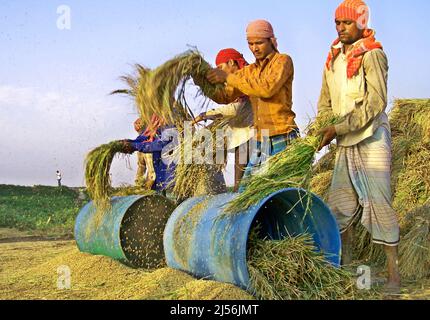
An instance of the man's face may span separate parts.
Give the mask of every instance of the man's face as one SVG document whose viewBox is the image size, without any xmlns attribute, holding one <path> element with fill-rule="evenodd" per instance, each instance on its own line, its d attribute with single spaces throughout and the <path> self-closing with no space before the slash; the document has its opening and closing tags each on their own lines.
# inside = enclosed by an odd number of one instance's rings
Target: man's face
<svg viewBox="0 0 430 320">
<path fill-rule="evenodd" d="M 248 38 L 248 42 L 249 48 L 252 52 L 254 56 L 257 60 L 261 60 L 265 59 L 268 55 L 275 51 L 274 50 L 272 43 L 270 39 L 262 38 Z"/>
<path fill-rule="evenodd" d="M 340 40 L 343 44 L 350 45 L 361 39 L 363 36 L 363 29 L 358 28 L 357 24 L 355 21 L 347 19 L 336 19 L 335 21 L 336 25 L 336 29 Z"/>
<path fill-rule="evenodd" d="M 233 60 L 229 60 L 227 63 L 223 63 L 218 65 L 217 68 L 229 74 L 235 73 L 238 69 L 238 68 L 236 64 Z"/>
</svg>

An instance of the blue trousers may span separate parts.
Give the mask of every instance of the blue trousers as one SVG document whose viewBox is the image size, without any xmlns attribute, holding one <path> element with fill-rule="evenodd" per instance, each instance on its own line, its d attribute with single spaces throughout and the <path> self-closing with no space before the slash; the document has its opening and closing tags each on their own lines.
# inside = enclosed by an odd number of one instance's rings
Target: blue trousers
<svg viewBox="0 0 430 320">
<path fill-rule="evenodd" d="M 291 141 L 299 137 L 299 130 L 295 130 L 287 134 L 269 137 L 267 141 L 262 141 L 264 142 L 257 141 L 255 146 L 253 150 L 243 176 L 242 181 L 248 177 L 252 176 L 253 172 L 272 156 L 276 155 L 287 148 Z M 243 192 L 245 190 L 246 186 L 242 183 L 239 188 L 239 192 Z"/>
</svg>

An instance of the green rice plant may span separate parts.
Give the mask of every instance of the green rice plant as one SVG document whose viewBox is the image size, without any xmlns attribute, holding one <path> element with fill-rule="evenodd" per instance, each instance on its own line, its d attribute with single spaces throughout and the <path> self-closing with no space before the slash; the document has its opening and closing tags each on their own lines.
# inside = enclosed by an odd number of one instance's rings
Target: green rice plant
<svg viewBox="0 0 430 320">
<path fill-rule="evenodd" d="M 115 141 L 100 146 L 88 153 L 85 162 L 85 177 L 87 189 L 90 197 L 100 212 L 110 209 L 110 199 L 111 183 L 109 174 L 111 165 L 115 155 L 121 153 L 129 154 L 130 152 L 122 141 Z"/>
<path fill-rule="evenodd" d="M 315 122 L 310 125 L 308 130 L 310 134 L 303 138 L 294 139 L 289 146 L 284 150 L 268 159 L 255 174 L 251 175 L 248 179 L 244 179 L 243 183 L 246 187 L 244 191 L 240 194 L 227 205 L 223 211 L 227 214 L 236 214 L 242 212 L 255 205 L 271 194 L 285 188 L 301 188 L 308 189 L 312 173 L 312 167 L 317 151 L 322 139 L 318 132 L 321 129 L 336 123 L 336 118 L 331 115 L 317 118 Z"/>
</svg>

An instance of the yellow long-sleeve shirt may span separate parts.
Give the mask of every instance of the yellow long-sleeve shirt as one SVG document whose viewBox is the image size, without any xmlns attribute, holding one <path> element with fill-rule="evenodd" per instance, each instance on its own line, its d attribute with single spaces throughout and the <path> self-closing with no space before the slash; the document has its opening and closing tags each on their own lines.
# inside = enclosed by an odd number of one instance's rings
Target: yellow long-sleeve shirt
<svg viewBox="0 0 430 320">
<path fill-rule="evenodd" d="M 223 104 L 227 104 L 233 102 L 238 96 L 247 95 L 250 99 L 254 116 L 254 126 L 257 131 L 257 139 L 261 140 L 261 131 L 267 129 L 270 137 L 288 133 L 297 128 L 295 121 L 296 116 L 292 109 L 292 84 L 294 76 L 294 69 L 292 60 L 288 55 L 275 52 L 271 54 L 262 61 L 249 65 L 227 77 L 227 83 L 225 89 L 219 92 L 213 97 L 214 101 Z"/>
</svg>

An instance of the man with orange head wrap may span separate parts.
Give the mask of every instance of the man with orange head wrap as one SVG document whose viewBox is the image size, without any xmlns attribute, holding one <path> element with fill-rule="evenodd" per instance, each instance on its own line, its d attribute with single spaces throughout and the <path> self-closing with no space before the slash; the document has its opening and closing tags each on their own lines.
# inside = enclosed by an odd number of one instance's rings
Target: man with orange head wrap
<svg viewBox="0 0 430 320">
<path fill-rule="evenodd" d="M 353 225 L 358 219 L 371 235 L 373 242 L 384 246 L 388 263 L 388 282 L 386 286 L 387 291 L 400 292 L 400 280 L 398 264 L 399 225 L 397 216 L 392 207 L 390 183 L 391 169 L 391 133 L 387 115 L 385 111 L 387 106 L 387 91 L 388 61 L 381 44 L 375 40 L 375 32 L 368 27 L 369 9 L 362 0 L 346 0 L 336 9 L 335 20 L 338 37 L 331 47 L 324 71 L 322 88 L 318 106 L 319 115 L 332 114 L 340 118 L 337 124 L 320 130 L 323 137 L 320 149 L 337 139 L 338 149 L 332 183 L 330 188 L 328 203 L 337 218 L 341 230 L 343 243 L 342 254 L 343 264 L 351 264 L 352 238 Z"/>
</svg>

